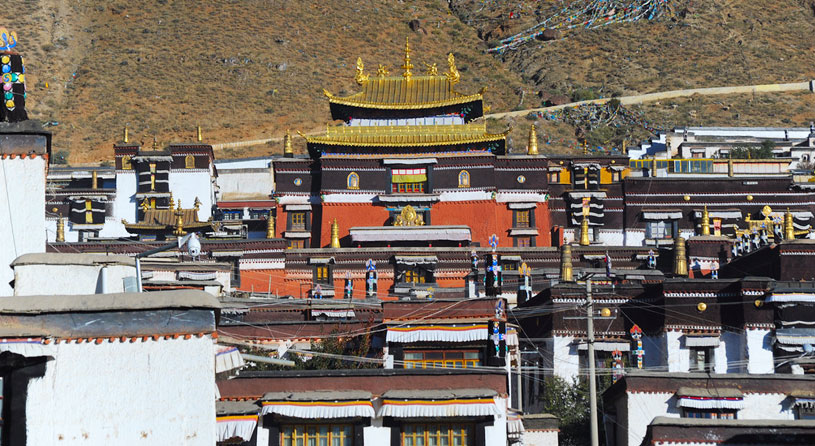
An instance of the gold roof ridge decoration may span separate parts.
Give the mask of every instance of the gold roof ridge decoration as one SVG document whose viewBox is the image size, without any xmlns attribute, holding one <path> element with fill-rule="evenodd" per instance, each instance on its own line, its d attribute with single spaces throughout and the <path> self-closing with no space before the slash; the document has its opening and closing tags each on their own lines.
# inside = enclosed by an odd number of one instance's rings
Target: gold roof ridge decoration
<svg viewBox="0 0 815 446">
<path fill-rule="evenodd" d="M 365 146 L 427 146 L 472 143 L 504 140 L 512 128 L 501 133 L 491 134 L 486 132 L 486 123 L 482 121 L 465 124 L 441 125 L 346 126 L 328 127 L 325 136 L 311 136 L 300 134 L 310 143 L 318 143 L 332 145 Z"/>
<path fill-rule="evenodd" d="M 329 98 L 330 103 L 364 108 L 387 109 L 415 109 L 439 107 L 483 100 L 484 88 L 475 94 L 463 94 L 453 88 L 460 80 L 460 74 L 456 66 L 455 57 L 451 52 L 447 58 L 448 70 L 440 74 L 436 63 L 424 63 L 428 73 L 418 76 L 411 71 L 414 67 L 410 58 L 411 49 L 406 39 L 404 62 L 402 67 L 404 71 L 401 75 L 391 76 L 386 66 L 379 64 L 375 77 L 365 73 L 364 64 L 361 58 L 357 58 L 354 79 L 356 83 L 362 87 L 362 91 L 343 97 L 336 96 L 323 88 L 324 95 Z"/>
</svg>

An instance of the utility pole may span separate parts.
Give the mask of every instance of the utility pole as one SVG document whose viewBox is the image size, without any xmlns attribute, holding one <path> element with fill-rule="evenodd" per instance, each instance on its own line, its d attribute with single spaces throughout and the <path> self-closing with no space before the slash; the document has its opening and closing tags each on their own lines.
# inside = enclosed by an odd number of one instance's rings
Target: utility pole
<svg viewBox="0 0 815 446">
<path fill-rule="evenodd" d="M 593 317 L 593 307 L 591 283 L 591 279 L 587 277 L 586 282 L 587 316 L 588 351 L 589 369 L 590 405 L 590 422 L 591 446 L 599 446 L 599 435 L 597 421 L 597 414 L 595 366 L 594 334 Z"/>
</svg>

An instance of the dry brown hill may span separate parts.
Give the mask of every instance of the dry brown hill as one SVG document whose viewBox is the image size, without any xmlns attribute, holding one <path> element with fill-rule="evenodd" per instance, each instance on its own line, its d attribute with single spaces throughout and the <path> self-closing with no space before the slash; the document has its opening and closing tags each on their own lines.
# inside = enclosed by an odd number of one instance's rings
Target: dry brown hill
<svg viewBox="0 0 815 446">
<path fill-rule="evenodd" d="M 136 140 L 152 141 L 154 134 L 162 142 L 193 139 L 196 124 L 203 125 L 205 140 L 216 142 L 262 138 L 281 134 L 287 127 L 307 131 L 321 128 L 330 118 L 322 88 L 341 95 L 354 91 L 353 75 L 356 58 L 360 55 L 372 71 L 380 62 L 399 72 L 406 35 L 410 37 L 413 63 L 419 69 L 423 62 L 444 64 L 447 52 L 454 52 L 462 75 L 461 91 L 473 91 L 489 85 L 488 102 L 495 109 L 512 109 L 523 86 L 519 76 L 503 68 L 499 62 L 483 52 L 484 46 L 472 29 L 462 24 L 441 1 L 400 2 L 385 0 L 334 1 L 236 0 L 197 1 L 167 0 L 136 2 L 93 0 L 42 0 L 11 3 L 0 11 L 0 21 L 19 32 L 19 49 L 26 57 L 31 117 L 47 121 L 57 121 L 54 131 L 54 150 L 71 149 L 70 162 L 108 160 L 126 122 Z M 408 24 L 415 19 L 422 27 L 414 32 Z"/>
<path fill-rule="evenodd" d="M 808 0 L 680 0 L 690 7 L 678 19 L 610 26 L 601 30 L 577 32 L 565 40 L 548 43 L 536 42 L 498 57 L 486 53 L 488 41 L 497 39 L 496 25 L 504 37 L 529 25 L 536 17 L 526 11 L 568 2 L 501 2 L 482 0 L 359 1 L 221 0 L 202 2 L 188 0 L 161 0 L 137 2 L 93 0 L 30 0 L 10 3 L 0 10 L 0 23 L 17 31 L 27 66 L 30 116 L 54 123 L 54 151 L 69 150 L 71 163 L 107 161 L 126 123 L 134 140 L 167 142 L 193 139 L 195 125 L 203 126 L 205 140 L 215 143 L 280 136 L 288 128 L 306 131 L 320 130 L 330 117 L 322 88 L 341 95 L 354 91 L 353 68 L 358 55 L 372 72 L 380 62 L 399 72 L 405 37 L 410 36 L 414 66 L 434 61 L 443 66 L 445 53 L 454 51 L 463 78 L 459 88 L 466 92 L 489 86 L 487 99 L 494 112 L 541 106 L 540 92 L 570 96 L 629 94 L 682 88 L 794 81 L 815 78 L 815 18 Z M 782 99 L 733 98 L 740 112 L 722 111 L 714 98 L 694 116 L 688 114 L 696 105 L 664 104 L 642 108 L 660 122 L 706 124 L 706 110 L 718 121 L 772 125 L 799 125 L 815 119 L 809 95 L 790 95 Z M 540 121 L 554 152 L 574 144 L 574 128 Z M 217 156 L 240 156 L 280 151 L 278 146 L 225 151 Z M 522 147 L 529 119 L 515 119 L 512 140 Z M 506 20 L 513 7 L 523 10 L 520 19 Z M 498 128 L 507 122 L 491 122 Z M 784 109 L 796 111 L 787 117 Z"/>
</svg>

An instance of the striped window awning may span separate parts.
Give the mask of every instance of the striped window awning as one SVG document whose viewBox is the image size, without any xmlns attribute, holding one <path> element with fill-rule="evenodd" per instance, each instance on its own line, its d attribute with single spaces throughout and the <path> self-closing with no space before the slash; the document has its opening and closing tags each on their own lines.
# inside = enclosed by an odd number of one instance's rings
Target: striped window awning
<svg viewBox="0 0 815 446">
<path fill-rule="evenodd" d="M 678 390 L 676 394 L 678 398 L 677 406 L 685 408 L 710 409 L 740 409 L 744 408 L 743 395 L 738 389 L 730 388 L 691 388 L 683 387 Z"/>
<path fill-rule="evenodd" d="M 776 341 L 780 344 L 798 346 L 802 346 L 805 344 L 815 344 L 815 328 L 778 328 L 775 333 Z"/>
<path fill-rule="evenodd" d="M 413 168 L 411 169 L 392 169 L 392 183 L 416 183 L 428 181 L 427 180 L 426 168 Z"/>
<path fill-rule="evenodd" d="M 499 414 L 498 407 L 495 400 L 496 392 L 490 389 L 458 389 L 456 390 L 394 390 L 385 392 L 382 396 L 382 404 L 377 414 L 378 417 L 414 418 L 459 417 L 491 416 Z"/>
<path fill-rule="evenodd" d="M 805 396 L 807 397 L 800 396 L 796 396 L 792 395 L 793 401 L 792 407 L 806 409 L 811 410 L 815 409 L 815 396 Z"/>
<path fill-rule="evenodd" d="M 673 220 L 682 218 L 682 212 L 678 210 L 656 210 L 654 211 L 643 211 L 642 214 L 643 219 L 648 220 Z"/>
<path fill-rule="evenodd" d="M 720 344 L 720 340 L 719 336 L 689 336 L 685 335 L 685 345 L 688 347 L 718 347 Z"/>
<path fill-rule="evenodd" d="M 407 325 L 391 326 L 387 328 L 386 342 L 404 343 L 423 342 L 469 342 L 474 341 L 487 340 L 489 335 L 487 324 L 455 324 L 451 325 Z"/>
<path fill-rule="evenodd" d="M 243 367 L 246 364 L 237 347 L 226 345 L 216 345 L 215 366 L 215 373 L 221 373 Z"/>
<path fill-rule="evenodd" d="M 811 293 L 798 293 L 795 292 L 791 293 L 772 293 L 771 296 L 766 299 L 765 302 L 770 303 L 797 302 L 806 303 L 815 303 L 815 294 Z"/>
<path fill-rule="evenodd" d="M 250 441 L 256 429 L 258 418 L 258 413 L 260 409 L 255 401 L 216 401 L 216 418 L 217 440 L 219 442 L 236 438 L 240 438 L 245 441 Z"/>
<path fill-rule="evenodd" d="M 367 418 L 371 418 L 375 416 L 371 398 L 371 393 L 362 391 L 309 391 L 297 393 L 277 392 L 268 393 L 261 399 L 261 415 L 274 414 L 291 417 L 305 419 Z"/>
</svg>

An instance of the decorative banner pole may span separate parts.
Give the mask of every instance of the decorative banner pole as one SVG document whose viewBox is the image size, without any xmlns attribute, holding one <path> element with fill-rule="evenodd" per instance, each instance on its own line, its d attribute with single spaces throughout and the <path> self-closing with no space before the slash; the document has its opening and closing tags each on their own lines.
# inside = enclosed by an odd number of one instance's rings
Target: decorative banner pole
<svg viewBox="0 0 815 446">
<path fill-rule="evenodd" d="M 375 297 L 377 290 L 377 279 L 376 262 L 369 258 L 366 263 L 366 275 L 367 293 L 368 297 Z"/>
<path fill-rule="evenodd" d="M 642 345 L 642 331 L 639 326 L 635 324 L 630 330 L 630 334 L 632 338 L 636 343 L 636 347 L 634 352 L 637 357 L 637 368 L 642 370 L 643 363 L 643 359 L 644 353 Z"/>
<path fill-rule="evenodd" d="M 345 297 L 348 299 L 352 299 L 353 289 L 353 284 L 350 271 L 346 271 L 345 282 Z"/>
<path fill-rule="evenodd" d="M 616 383 L 623 375 L 623 368 L 622 353 L 619 349 L 615 349 L 612 353 L 612 357 L 614 362 L 613 371 L 613 382 Z"/>
</svg>

